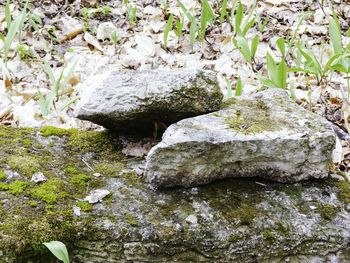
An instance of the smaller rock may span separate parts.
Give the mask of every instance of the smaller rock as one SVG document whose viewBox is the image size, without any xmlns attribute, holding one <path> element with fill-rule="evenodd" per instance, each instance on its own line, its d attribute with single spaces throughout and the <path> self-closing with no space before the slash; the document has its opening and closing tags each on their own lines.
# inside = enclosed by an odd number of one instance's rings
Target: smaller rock
<svg viewBox="0 0 350 263">
<path fill-rule="evenodd" d="M 102 40 L 103 41 L 107 39 L 111 39 L 112 34 L 117 32 L 117 29 L 112 22 L 105 22 L 100 24 L 97 29 L 97 33 L 96 36 L 98 40 Z"/>
<path fill-rule="evenodd" d="M 198 221 L 196 216 L 194 215 L 190 215 L 185 219 L 186 221 L 187 222 L 193 225 L 196 225 Z"/>
<path fill-rule="evenodd" d="M 83 200 L 88 202 L 90 203 L 93 204 L 103 201 L 101 200 L 110 194 L 110 191 L 109 191 L 105 189 L 98 189 L 90 192 L 90 195 L 89 195 Z"/>
<path fill-rule="evenodd" d="M 77 206 L 73 206 L 72 209 L 73 207 L 73 212 L 75 216 L 80 217 L 81 215 L 81 208 Z"/>
<path fill-rule="evenodd" d="M 32 176 L 31 181 L 37 183 L 39 183 L 47 180 L 47 179 L 42 172 L 36 172 L 38 173 L 34 173 Z"/>
<path fill-rule="evenodd" d="M 94 173 L 93 176 L 96 177 L 100 177 L 103 176 L 99 173 Z"/>
</svg>

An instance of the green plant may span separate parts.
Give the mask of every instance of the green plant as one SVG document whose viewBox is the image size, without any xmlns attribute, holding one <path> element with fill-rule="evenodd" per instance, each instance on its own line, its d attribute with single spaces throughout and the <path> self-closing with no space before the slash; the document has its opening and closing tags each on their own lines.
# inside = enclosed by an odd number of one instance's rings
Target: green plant
<svg viewBox="0 0 350 263">
<path fill-rule="evenodd" d="M 261 76 L 259 78 L 260 82 L 265 86 L 269 87 L 270 88 L 279 88 L 286 89 L 287 87 L 287 80 L 288 68 L 286 63 L 284 59 L 282 58 L 280 62 L 275 61 L 273 57 L 267 52 L 266 56 L 267 60 L 268 78 Z"/>
<path fill-rule="evenodd" d="M 177 2 L 182 10 L 183 12 L 186 16 L 190 22 L 190 42 L 191 46 L 193 46 L 196 38 L 197 32 L 197 23 L 195 15 L 191 14 L 186 8 L 181 1 L 177 0 Z"/>
<path fill-rule="evenodd" d="M 173 26 L 173 23 L 174 17 L 172 13 L 169 17 L 165 27 L 164 32 L 163 41 L 165 48 L 167 48 L 168 40 L 168 35 Z"/>
<path fill-rule="evenodd" d="M 222 25 L 225 20 L 225 19 L 229 20 L 229 14 L 227 10 L 227 2 L 228 2 L 227 0 L 223 0 L 221 8 L 220 17 L 220 24 Z"/>
<path fill-rule="evenodd" d="M 124 4 L 126 4 L 128 12 L 127 13 L 129 22 L 132 26 L 136 26 L 137 22 L 137 10 L 138 12 L 137 6 L 135 6 L 131 4 L 130 4 L 128 0 L 124 0 Z"/>
<path fill-rule="evenodd" d="M 35 57 L 34 54 L 33 50 L 27 45 L 25 44 L 18 44 L 16 47 L 16 51 L 17 51 L 19 55 L 21 60 L 27 60 Z"/>
<path fill-rule="evenodd" d="M 347 89 L 348 93 L 347 100 L 349 103 L 350 99 L 350 53 L 345 53 L 347 54 L 342 55 L 335 60 L 334 61 L 331 65 L 331 68 L 335 71 L 345 74 L 347 81 Z"/>
<path fill-rule="evenodd" d="M 243 92 L 243 86 L 240 76 L 237 80 L 237 82 L 235 92 L 235 96 L 241 96 Z"/>
<path fill-rule="evenodd" d="M 184 21 L 184 15 L 182 14 L 180 14 L 180 18 L 176 20 L 175 25 L 175 35 L 176 35 L 178 39 L 178 43 L 180 43 L 180 41 L 183 29 Z"/>
<path fill-rule="evenodd" d="M 245 37 L 248 31 L 255 23 L 256 17 L 254 14 L 255 9 L 256 5 L 256 1 L 254 1 L 253 5 L 249 12 L 245 15 L 244 8 L 241 2 L 240 1 L 238 5 L 236 10 L 235 8 L 236 4 L 237 1 L 234 1 L 234 2 L 231 15 L 231 21 L 234 21 L 234 26 L 232 25 L 233 26 L 235 35 L 239 35 L 240 36 Z"/>
<path fill-rule="evenodd" d="M 97 12 L 102 14 L 102 15 L 106 16 L 112 13 L 112 8 L 108 6 L 101 6 L 103 7 L 99 7 L 97 10 Z"/>
<path fill-rule="evenodd" d="M 200 34 L 202 42 L 205 38 L 206 34 L 206 29 L 208 24 L 212 24 L 215 19 L 215 15 L 210 5 L 207 0 L 202 0 L 201 16 L 200 23 L 200 30 L 201 34 Z"/>
<path fill-rule="evenodd" d="M 63 243 L 59 241 L 50 241 L 42 244 L 45 245 L 55 257 L 64 263 L 69 263 L 69 256 L 68 251 L 64 243 Z"/>
<path fill-rule="evenodd" d="M 249 46 L 248 40 L 243 36 L 239 35 L 235 37 L 235 39 L 233 41 L 236 48 L 238 48 L 240 52 L 245 59 L 253 69 L 255 71 L 256 69 L 252 66 L 254 65 L 258 64 L 257 63 L 255 59 L 255 54 L 256 54 L 259 43 L 259 39 L 258 35 L 255 35 L 250 44 Z"/>
<path fill-rule="evenodd" d="M 51 67 L 46 63 L 45 62 L 43 66 L 46 73 L 48 75 L 51 86 L 51 90 L 50 91 L 46 96 L 44 95 L 39 91 L 38 90 L 39 101 L 41 112 L 44 116 L 47 116 L 52 109 L 56 110 L 55 103 L 58 99 L 60 92 L 63 93 L 64 89 L 67 84 L 67 80 L 69 76 L 71 76 L 76 65 L 78 61 L 77 60 L 66 74 L 65 75 L 65 71 L 66 67 L 64 65 L 58 77 L 55 77 L 54 73 Z M 62 110 L 70 105 L 78 99 L 74 98 L 63 106 L 60 110 Z"/>
<path fill-rule="evenodd" d="M 118 36 L 116 32 L 113 32 L 111 35 L 111 40 L 114 46 L 115 49 L 117 45 L 118 43 L 118 39 L 119 41 Z"/>
<path fill-rule="evenodd" d="M 9 52 L 10 52 L 11 46 L 16 35 L 20 35 L 20 33 L 23 29 L 26 16 L 26 12 L 27 6 L 26 4 L 24 8 L 18 17 L 14 20 L 12 20 L 12 18 L 9 5 L 10 5 L 10 0 L 7 0 L 7 2 L 5 6 L 5 16 L 7 29 L 7 33 L 6 36 L 1 33 L 0 34 L 0 40 L 3 41 L 4 45 L 3 50 L 3 55 L 5 66 L 7 65 Z"/>
</svg>

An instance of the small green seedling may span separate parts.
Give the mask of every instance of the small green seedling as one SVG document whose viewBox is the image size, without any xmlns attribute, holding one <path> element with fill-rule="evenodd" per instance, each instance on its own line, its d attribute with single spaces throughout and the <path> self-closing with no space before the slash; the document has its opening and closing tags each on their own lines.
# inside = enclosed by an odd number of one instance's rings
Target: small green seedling
<svg viewBox="0 0 350 263">
<path fill-rule="evenodd" d="M 221 8 L 220 17 L 220 24 L 222 25 L 225 20 L 228 20 L 229 22 L 230 16 L 229 18 L 229 14 L 227 10 L 227 4 L 228 0 L 223 0 Z"/>
<path fill-rule="evenodd" d="M 186 16 L 190 22 L 190 43 L 192 47 L 193 47 L 197 34 L 197 23 L 195 15 L 192 15 L 183 4 L 181 1 L 177 0 L 178 5 L 179 5 L 183 12 Z"/>
<path fill-rule="evenodd" d="M 256 1 L 255 0 L 253 6 L 251 9 L 246 15 L 244 12 L 244 8 L 241 2 L 239 3 L 237 8 L 235 11 L 235 15 L 233 15 L 234 11 L 234 7 L 233 9 L 232 8 L 231 20 L 234 20 L 234 27 L 235 35 L 245 37 L 248 31 L 255 23 L 256 17 L 254 14 L 255 9 L 256 5 Z M 235 8 L 236 5 L 235 0 L 234 2 L 234 6 Z"/>
<path fill-rule="evenodd" d="M 53 241 L 49 242 L 43 243 L 44 247 L 45 245 L 55 257 L 64 263 L 70 263 L 68 251 L 64 243 L 63 243 L 59 241 Z"/>
<path fill-rule="evenodd" d="M 246 38 L 243 36 L 238 35 L 233 41 L 236 48 L 238 48 L 240 52 L 245 59 L 250 65 L 253 69 L 255 71 L 253 64 L 257 65 L 256 64 L 255 57 L 259 43 L 259 39 L 258 35 L 255 35 L 250 44 L 250 46 Z"/>
<path fill-rule="evenodd" d="M 168 40 L 168 36 L 170 31 L 172 30 L 174 18 L 173 14 L 172 13 L 169 17 L 164 30 L 163 41 L 163 45 L 164 43 L 165 48 L 167 48 Z"/>
<path fill-rule="evenodd" d="M 114 46 L 115 49 L 117 45 L 119 40 L 118 37 L 117 33 L 115 32 L 114 31 L 111 35 L 111 40 Z"/>
<path fill-rule="evenodd" d="M 237 80 L 237 82 L 235 92 L 235 96 L 241 96 L 243 92 L 243 86 L 241 78 L 239 77 Z"/>
<path fill-rule="evenodd" d="M 286 89 L 287 87 L 287 80 L 288 68 L 286 63 L 284 59 L 282 58 L 280 62 L 278 64 L 271 55 L 267 52 L 266 56 L 267 60 L 268 78 L 261 76 L 259 78 L 260 82 L 265 86 L 266 86 L 270 88 L 277 88 Z"/>
<path fill-rule="evenodd" d="M 136 26 L 137 22 L 137 10 L 138 12 L 137 6 L 134 6 L 127 1 L 126 0 L 126 4 L 128 11 L 128 18 L 129 22 L 132 26 Z"/>
<path fill-rule="evenodd" d="M 201 18 L 200 21 L 200 30 L 201 34 L 200 34 L 202 42 L 205 38 L 206 34 L 206 29 L 208 24 L 212 24 L 214 21 L 216 17 L 212 8 L 210 5 L 207 0 L 202 0 Z"/>
<path fill-rule="evenodd" d="M 57 79 L 54 75 L 52 68 L 46 63 L 45 62 L 43 66 L 46 73 L 48 75 L 51 86 L 51 90 L 50 91 L 46 96 L 44 95 L 39 91 L 38 90 L 39 101 L 41 112 L 43 116 L 47 116 L 50 112 L 52 109 L 56 109 L 55 106 L 55 102 L 58 100 L 60 92 L 62 93 L 64 92 L 64 88 L 67 84 L 67 80 L 72 73 L 78 61 L 76 61 L 68 72 L 69 73 L 65 74 L 65 70 L 66 68 L 64 66 Z M 77 100 L 76 99 L 76 98 L 69 102 L 68 106 Z"/>
<path fill-rule="evenodd" d="M 350 102 L 350 52 L 339 57 L 332 63 L 331 68 L 335 71 L 345 74 L 347 81 L 348 96 L 347 97 L 348 102 Z"/>
<path fill-rule="evenodd" d="M 175 25 L 175 32 L 174 30 L 176 37 L 177 35 L 178 41 L 179 44 L 180 42 L 180 41 L 182 34 L 184 22 L 184 14 L 181 14 L 179 19 L 176 20 Z"/>
<path fill-rule="evenodd" d="M 33 50 L 27 45 L 25 44 L 18 44 L 16 47 L 16 51 L 17 51 L 19 55 L 21 60 L 25 61 L 31 58 L 35 58 Z"/>
<path fill-rule="evenodd" d="M 0 34 L 0 40 L 3 41 L 4 45 L 3 50 L 3 55 L 5 66 L 7 65 L 9 53 L 11 49 L 11 46 L 13 42 L 16 35 L 20 35 L 20 34 L 23 29 L 26 16 L 27 4 L 21 12 L 19 16 L 14 20 L 12 20 L 12 17 L 10 11 L 10 1 L 8 0 L 5 6 L 5 16 L 7 28 L 7 32 L 6 36 L 1 33 Z"/>
</svg>

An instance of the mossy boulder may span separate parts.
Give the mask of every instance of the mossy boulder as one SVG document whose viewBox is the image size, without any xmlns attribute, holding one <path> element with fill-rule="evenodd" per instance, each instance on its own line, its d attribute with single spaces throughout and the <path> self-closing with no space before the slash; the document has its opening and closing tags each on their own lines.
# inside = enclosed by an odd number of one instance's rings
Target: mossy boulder
<svg viewBox="0 0 350 263">
<path fill-rule="evenodd" d="M 41 243 L 59 239 L 67 245 L 72 262 L 107 262 L 255 262 L 311 262 L 325 262 L 337 259 L 340 263 L 350 260 L 349 240 L 350 232 L 349 184 L 345 181 L 335 181 L 328 179 L 290 184 L 284 184 L 248 179 L 227 179 L 204 186 L 185 189 L 154 190 L 132 167 L 144 167 L 144 160 L 126 157 L 121 152 L 121 146 L 118 139 L 105 132 L 82 132 L 75 130 L 56 130 L 52 127 L 46 127 L 40 130 L 28 129 L 17 129 L 0 126 L 0 228 L 0 262 L 12 263 L 16 262 L 56 262 L 54 258 Z M 8 161 L 17 156 L 36 161 L 38 170 L 46 175 L 47 181 L 39 183 L 30 182 L 30 172 Z M 98 204 L 90 204 L 83 201 L 88 194 L 95 189 L 105 189 L 112 193 Z M 22 144 L 23 137 L 31 142 Z M 92 175 L 97 172 L 101 173 L 100 178 Z"/>
<path fill-rule="evenodd" d="M 260 177 L 281 182 L 293 182 L 315 178 L 323 178 L 327 176 L 332 153 L 335 143 L 335 135 L 330 124 L 323 118 L 304 109 L 291 100 L 285 91 L 278 89 L 259 92 L 253 96 L 231 99 L 223 104 L 222 110 L 204 115 L 186 119 L 170 126 L 163 135 L 162 141 L 151 150 L 147 157 L 146 172 L 146 180 L 157 187 L 188 186 L 194 186 L 208 183 L 215 180 L 230 177 Z"/>
<path fill-rule="evenodd" d="M 152 133 L 157 125 L 159 129 L 185 118 L 199 115 L 218 110 L 222 102 L 223 96 L 215 74 L 209 71 L 178 69 L 176 70 L 156 70 L 132 71 L 109 71 L 103 74 L 93 77 L 81 86 L 83 96 L 77 107 L 76 114 L 79 119 L 91 121 L 119 133 Z"/>
</svg>

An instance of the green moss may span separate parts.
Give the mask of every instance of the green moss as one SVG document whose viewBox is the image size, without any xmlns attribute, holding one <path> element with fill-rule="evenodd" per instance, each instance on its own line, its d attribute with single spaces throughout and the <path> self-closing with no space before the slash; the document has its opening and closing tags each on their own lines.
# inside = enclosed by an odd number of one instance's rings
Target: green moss
<svg viewBox="0 0 350 263">
<path fill-rule="evenodd" d="M 241 225 L 251 225 L 253 222 L 258 212 L 255 207 L 251 206 L 247 204 L 242 204 L 242 206 L 233 212 L 233 215 L 234 217 L 239 219 Z"/>
<path fill-rule="evenodd" d="M 139 176 L 134 172 L 131 172 L 127 173 L 123 173 L 121 177 L 126 179 L 126 182 L 130 185 L 132 186 L 138 183 L 143 182 L 142 178 Z"/>
<path fill-rule="evenodd" d="M 345 181 L 338 181 L 340 182 L 336 182 L 335 184 L 339 190 L 338 194 L 337 195 L 339 199 L 345 203 L 350 203 L 350 184 Z"/>
<path fill-rule="evenodd" d="M 236 104 L 238 100 L 235 98 L 230 98 L 226 100 L 222 103 L 220 108 L 223 109 L 228 107 L 232 105 L 232 104 Z"/>
<path fill-rule="evenodd" d="M 77 175 L 73 175 L 69 180 L 70 183 L 75 184 L 81 186 L 87 185 L 86 184 L 87 182 L 91 180 L 92 179 L 88 176 L 84 174 L 75 174 Z"/>
<path fill-rule="evenodd" d="M 132 214 L 128 213 L 124 215 L 127 223 L 131 226 L 138 226 L 139 224 L 138 220 L 132 215 Z"/>
<path fill-rule="evenodd" d="M 22 142 L 23 145 L 29 147 L 33 146 L 32 145 L 32 141 L 29 139 L 23 139 Z"/>
<path fill-rule="evenodd" d="M 7 162 L 11 169 L 12 169 L 24 175 L 29 176 L 39 171 L 41 166 L 40 165 L 37 158 L 28 155 L 24 156 L 10 156 L 7 158 Z"/>
<path fill-rule="evenodd" d="M 239 240 L 239 236 L 235 234 L 231 234 L 233 235 L 230 235 L 229 240 L 229 242 L 235 242 Z"/>
<path fill-rule="evenodd" d="M 5 181 L 3 180 L 7 179 L 7 177 L 4 171 L 2 170 L 0 170 L 0 181 Z"/>
<path fill-rule="evenodd" d="M 72 130 L 73 129 L 65 129 L 59 128 L 52 126 L 45 126 L 40 129 L 41 135 L 45 137 L 54 136 L 62 137 L 63 136 L 67 136 L 71 134 Z"/>
<path fill-rule="evenodd" d="M 8 191 L 12 194 L 15 195 L 19 195 L 17 194 L 23 193 L 28 185 L 28 183 L 20 181 L 15 181 L 9 184 L 1 183 L 0 184 L 0 191 Z"/>
<path fill-rule="evenodd" d="M 332 220 L 336 214 L 338 210 L 338 208 L 328 204 L 320 204 L 319 206 L 318 204 L 317 211 L 320 213 L 321 217 L 327 220 Z"/>
<path fill-rule="evenodd" d="M 227 117 L 226 116 L 225 121 L 229 126 L 232 130 L 238 131 L 244 134 L 251 134 L 260 133 L 266 131 L 274 131 L 279 129 L 278 124 L 274 122 L 267 118 L 252 117 L 248 118 L 246 117 L 242 117 L 236 113 L 236 116 L 232 117 Z"/>
<path fill-rule="evenodd" d="M 263 238 L 271 243 L 275 243 L 277 240 L 276 236 L 272 231 L 271 229 L 264 229 L 262 233 Z"/>
<path fill-rule="evenodd" d="M 80 170 L 73 165 L 69 164 L 71 165 L 67 165 L 64 170 L 64 172 L 68 175 L 75 175 L 80 174 Z"/>
<path fill-rule="evenodd" d="M 30 207 L 38 207 L 39 205 L 37 201 L 32 200 L 28 200 L 27 203 Z"/>
<path fill-rule="evenodd" d="M 92 211 L 93 207 L 92 204 L 88 203 L 89 202 L 79 201 L 76 205 L 81 208 L 82 211 L 84 212 L 88 212 Z"/>
<path fill-rule="evenodd" d="M 111 177 L 116 176 L 124 169 L 125 165 L 124 163 L 120 163 L 116 162 L 117 163 L 101 163 L 96 165 L 95 170 L 96 172 L 101 174 L 105 176 Z"/>
<path fill-rule="evenodd" d="M 30 191 L 30 195 L 35 198 L 41 199 L 42 200 L 49 204 L 53 204 L 57 202 L 58 198 L 62 198 L 66 196 L 67 194 L 68 193 L 62 191 L 63 187 L 63 183 L 60 179 L 54 178 L 34 188 Z"/>
</svg>

